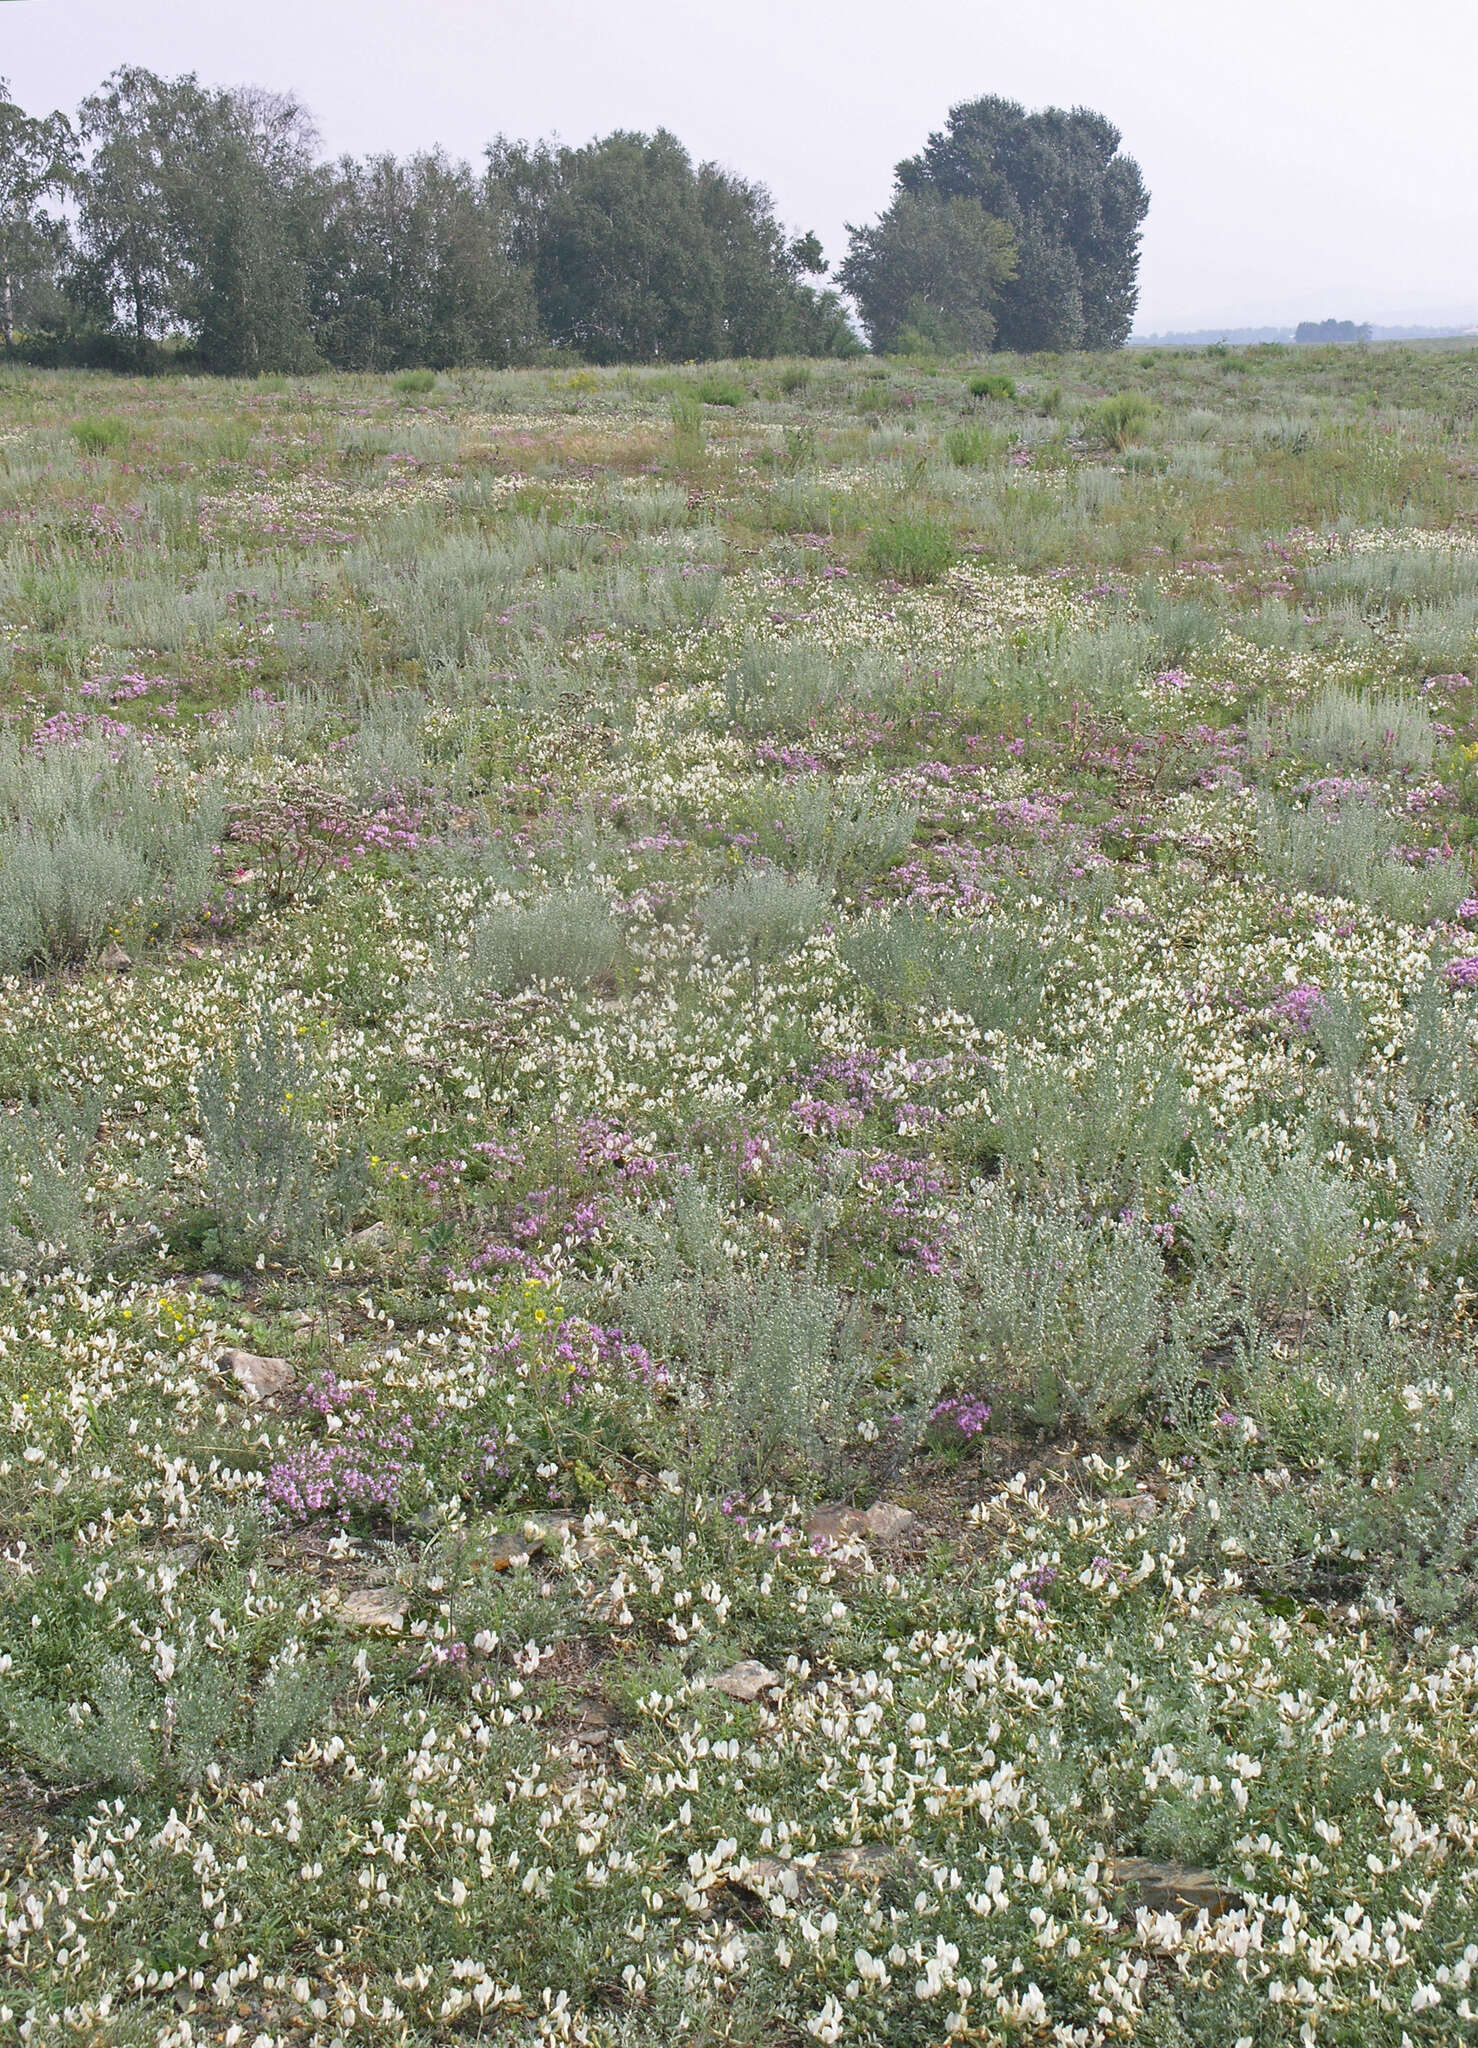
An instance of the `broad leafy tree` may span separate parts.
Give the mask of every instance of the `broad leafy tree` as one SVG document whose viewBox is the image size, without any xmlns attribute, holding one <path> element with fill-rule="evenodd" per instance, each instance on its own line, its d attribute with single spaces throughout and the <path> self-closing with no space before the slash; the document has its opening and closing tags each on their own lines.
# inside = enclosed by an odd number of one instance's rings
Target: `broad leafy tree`
<svg viewBox="0 0 1478 2048">
<path fill-rule="evenodd" d="M 920 154 L 898 165 L 900 190 L 949 198 L 972 198 L 1011 227 L 1017 242 L 1017 274 L 1000 296 L 997 345 L 1015 349 L 1114 348 L 1127 338 L 1135 311 L 1141 227 L 1150 201 L 1137 163 L 1120 150 L 1120 131 L 1102 115 L 1085 108 L 1028 113 L 1016 103 L 991 96 L 953 107 L 943 130 L 931 136 Z"/>
<path fill-rule="evenodd" d="M 983 351 L 995 338 L 1000 295 L 1015 274 L 1016 245 L 1008 224 L 987 212 L 976 198 L 899 190 L 881 219 L 871 227 L 851 230 L 850 252 L 838 275 L 856 300 L 874 348 L 884 352 L 920 345 L 951 351 Z"/>
<path fill-rule="evenodd" d="M 78 260 L 75 276 L 78 296 L 86 310 L 129 331 L 139 346 L 183 325 L 182 304 L 190 295 L 186 222 L 190 210 L 189 173 L 209 98 L 192 75 L 169 82 L 140 67 L 123 67 L 80 105 L 77 126 L 85 155 L 76 180 Z"/>
<path fill-rule="evenodd" d="M 488 189 L 504 220 L 508 253 L 531 270 L 542 329 L 551 343 L 598 362 L 676 360 L 823 349 L 845 351 L 853 344 L 837 299 L 802 281 L 822 269 L 821 251 L 814 235 L 786 240 L 767 190 L 708 163 L 695 167 L 678 139 L 662 129 L 650 136 L 620 131 L 578 149 L 497 142 L 488 153 Z"/>
<path fill-rule="evenodd" d="M 9 338 L 24 277 L 57 274 L 65 288 L 55 325 L 70 325 L 69 343 L 147 361 L 161 349 L 223 375 L 330 365 L 371 370 L 529 361 L 552 347 L 599 362 L 681 360 L 747 354 L 852 352 L 858 346 L 839 296 L 814 284 L 826 267 L 815 235 L 786 236 L 767 190 L 711 164 L 695 165 L 674 135 L 617 132 L 577 149 L 497 141 L 480 175 L 438 152 L 322 163 L 310 118 L 294 98 L 251 88 L 221 89 L 131 66 L 118 69 L 78 109 L 75 145 L 61 117 L 37 123 L 6 100 L 0 107 L 0 288 Z M 69 220 L 45 204 L 64 178 L 74 202 Z"/>
<path fill-rule="evenodd" d="M 1004 98 L 984 98 L 957 106 L 919 154 L 899 164 L 893 201 L 879 223 L 853 231 L 849 256 L 840 273 L 873 330 L 870 302 L 880 310 L 874 345 L 886 347 L 900 329 L 914 328 L 943 345 L 983 346 L 982 302 L 993 322 L 995 346 L 1026 351 L 1118 347 L 1129 334 L 1135 307 L 1141 226 L 1149 201 L 1138 165 L 1120 150 L 1120 133 L 1105 117 L 1085 108 L 1031 112 Z M 972 264 L 965 254 L 967 238 L 945 210 L 971 204 L 1012 249 L 1012 265 L 989 278 L 983 256 Z M 934 284 L 920 284 L 925 247 Z M 916 296 L 919 318 L 901 310 Z"/>
<path fill-rule="evenodd" d="M 39 294 L 52 292 L 55 269 L 65 247 L 65 231 L 59 216 L 47 205 L 66 188 L 71 160 L 71 130 L 63 115 L 33 118 L 11 100 L 8 82 L 0 78 L 0 328 L 7 351 L 13 346 L 16 325 L 24 322 Z"/>
<path fill-rule="evenodd" d="M 469 168 L 437 152 L 400 160 L 388 155 L 343 163 L 325 184 L 322 228 L 313 268 L 313 327 L 319 350 L 335 366 L 372 370 L 462 364 L 504 364 L 526 358 L 539 340 L 528 274 L 511 259 L 504 246 L 500 214 Z"/>
</svg>

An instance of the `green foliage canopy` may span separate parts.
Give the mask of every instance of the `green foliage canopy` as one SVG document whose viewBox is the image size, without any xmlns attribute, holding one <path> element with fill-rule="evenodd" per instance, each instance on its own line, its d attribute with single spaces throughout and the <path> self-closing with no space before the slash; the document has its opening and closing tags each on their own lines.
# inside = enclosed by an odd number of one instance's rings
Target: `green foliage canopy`
<svg viewBox="0 0 1478 2048">
<path fill-rule="evenodd" d="M 920 264 L 917 236 L 930 216 L 916 209 L 932 205 L 936 222 L 948 218 L 939 209 L 971 203 L 994 231 L 971 260 L 956 229 L 953 262 L 935 270 L 951 293 L 941 310 L 933 313 L 927 291 L 917 295 L 943 342 L 952 334 L 982 333 L 989 313 L 995 346 L 1022 351 L 1117 348 L 1128 336 L 1137 299 L 1140 227 L 1150 202 L 1137 163 L 1120 151 L 1120 132 L 1102 115 L 1084 108 L 1029 113 L 1015 102 L 993 97 L 958 104 L 919 154 L 898 164 L 895 195 L 882 219 L 871 228 L 853 229 L 850 253 L 839 274 L 857 295 L 875 345 L 886 348 L 901 324 L 893 309 L 913 293 Z M 1003 250 L 1010 241 L 1011 268 L 991 267 L 986 250 Z M 929 247 L 938 248 L 939 229 L 925 235 Z"/>
</svg>

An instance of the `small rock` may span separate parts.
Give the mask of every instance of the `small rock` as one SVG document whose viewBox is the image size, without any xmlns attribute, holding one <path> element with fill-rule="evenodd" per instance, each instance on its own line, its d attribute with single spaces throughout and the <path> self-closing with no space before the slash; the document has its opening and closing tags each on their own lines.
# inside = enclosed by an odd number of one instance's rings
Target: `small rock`
<svg viewBox="0 0 1478 2048">
<path fill-rule="evenodd" d="M 111 942 L 99 955 L 99 963 L 106 970 L 112 972 L 125 972 L 131 969 L 133 962 L 131 957 L 117 942 Z"/>
<path fill-rule="evenodd" d="M 780 1675 L 754 1660 L 745 1660 L 709 1680 L 711 1687 L 741 1701 L 752 1702 L 760 1698 L 762 1694 L 781 1683 Z"/>
<path fill-rule="evenodd" d="M 619 1730 L 620 1723 L 615 1710 L 602 1701 L 585 1701 L 582 1705 L 574 1730 L 575 1739 L 582 1745 L 597 1746 L 608 1743 Z"/>
<path fill-rule="evenodd" d="M 345 1595 L 340 1610 L 343 1619 L 352 1626 L 398 1634 L 403 1628 L 407 1602 L 405 1594 L 391 1586 L 374 1586 L 355 1590 Z"/>
<path fill-rule="evenodd" d="M 1140 1903 L 1151 1911 L 1185 1915 L 1206 1911 L 1212 1918 L 1236 1909 L 1243 1903 L 1234 1890 L 1208 1871 L 1137 1857 L 1109 1858 L 1104 1871 L 1109 1888 L 1132 1890 Z"/>
<path fill-rule="evenodd" d="M 841 1542 L 865 1534 L 865 1517 L 855 1508 L 834 1505 L 820 1507 L 813 1512 L 807 1523 L 807 1536 L 813 1544 Z"/>
<path fill-rule="evenodd" d="M 559 1551 L 572 1524 L 566 1517 L 529 1517 L 516 1530 L 504 1532 L 487 1531 L 477 1538 L 470 1561 L 474 1568 L 503 1572 L 525 1564 L 542 1551 Z"/>
<path fill-rule="evenodd" d="M 815 1896 L 818 1892 L 834 1894 L 838 1887 L 875 1886 L 904 1864 L 899 1852 L 885 1843 L 868 1843 L 821 1854 L 811 1867 L 799 1866 L 768 1856 L 744 1859 L 735 1883 L 764 1897 L 778 1893 L 790 1900 Z"/>
<path fill-rule="evenodd" d="M 880 1542 L 892 1542 L 913 1526 L 917 1519 L 914 1513 L 890 1502 L 881 1501 L 869 1508 L 863 1518 L 867 1533 Z"/>
<path fill-rule="evenodd" d="M 473 1567 L 502 1573 L 516 1566 L 527 1565 L 541 1546 L 531 1542 L 519 1532 L 490 1533 L 479 1541 L 471 1561 Z"/>
<path fill-rule="evenodd" d="M 152 1547 L 142 1550 L 138 1555 L 153 1565 L 163 1565 L 178 1573 L 182 1573 L 192 1570 L 202 1555 L 199 1545 L 184 1544 L 173 1547 Z"/>
<path fill-rule="evenodd" d="M 739 1873 L 733 1881 L 761 1896 L 777 1893 L 794 1902 L 801 1894 L 801 1875 L 794 1866 L 769 1856 L 743 1859 Z"/>
<path fill-rule="evenodd" d="M 1126 1496 L 1107 1497 L 1098 1503 L 1104 1512 L 1117 1517 L 1145 1520 L 1153 1519 L 1158 1511 L 1159 1504 L 1152 1495 L 1134 1494 Z"/>
<path fill-rule="evenodd" d="M 875 1885 L 881 1882 L 898 1860 L 896 1852 L 884 1843 L 871 1843 L 858 1846 L 849 1846 L 823 1856 L 818 1867 L 818 1875 L 833 1876 L 849 1884 Z"/>
<path fill-rule="evenodd" d="M 249 1406 L 275 1397 L 291 1389 L 296 1383 L 295 1369 L 286 1359 L 261 1356 L 239 1349 L 231 1349 L 220 1353 L 220 1368 L 230 1373 L 242 1389 L 243 1397 Z"/>
<path fill-rule="evenodd" d="M 304 1309 L 291 1312 L 284 1318 L 289 1328 L 296 1332 L 305 1334 L 311 1339 L 325 1339 L 332 1343 L 342 1343 L 344 1335 L 342 1323 L 332 1315 L 326 1316 L 317 1310 Z"/>
<path fill-rule="evenodd" d="M 865 1512 L 842 1505 L 823 1506 L 813 1512 L 807 1523 L 807 1536 L 813 1544 L 842 1542 L 862 1536 L 882 1542 L 894 1541 L 914 1524 L 917 1518 L 913 1513 L 891 1502 L 883 1501 L 875 1504 Z"/>
</svg>

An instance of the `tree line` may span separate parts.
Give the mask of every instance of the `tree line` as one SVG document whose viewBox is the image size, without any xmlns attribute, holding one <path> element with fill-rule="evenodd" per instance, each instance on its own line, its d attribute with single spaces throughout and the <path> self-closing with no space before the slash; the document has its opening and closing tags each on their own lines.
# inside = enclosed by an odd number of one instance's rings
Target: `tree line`
<svg viewBox="0 0 1478 2048">
<path fill-rule="evenodd" d="M 123 67 L 69 115 L 28 116 L 0 79 L 0 331 L 7 354 L 138 368 L 182 359 L 215 374 L 515 364 L 564 355 L 595 363 L 854 353 L 861 345 L 814 233 L 786 234 L 765 186 L 693 158 L 673 134 L 618 131 L 579 147 L 495 139 L 476 168 L 438 151 L 324 161 L 310 115 L 293 96 Z M 1119 150 L 1119 133 L 1102 115 L 981 99 L 952 109 L 946 128 L 897 169 L 894 197 L 878 221 L 854 229 L 837 277 L 877 350 L 1114 348 L 1126 338 L 1135 305 L 1139 231 L 1148 201 L 1137 166 Z"/>
</svg>

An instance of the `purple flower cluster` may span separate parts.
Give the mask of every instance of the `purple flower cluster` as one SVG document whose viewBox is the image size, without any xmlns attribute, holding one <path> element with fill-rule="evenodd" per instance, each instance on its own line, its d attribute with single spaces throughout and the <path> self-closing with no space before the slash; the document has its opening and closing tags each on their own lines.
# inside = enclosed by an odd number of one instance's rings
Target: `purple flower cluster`
<svg viewBox="0 0 1478 2048">
<path fill-rule="evenodd" d="M 409 810 L 397 800 L 384 801 L 375 812 L 359 813 L 341 793 L 301 781 L 236 809 L 228 828 L 227 840 L 251 852 L 273 901 L 287 902 L 334 870 L 344 871 L 371 853 L 412 853 L 423 843 L 422 812 Z"/>
<path fill-rule="evenodd" d="M 941 1425 L 950 1425 L 967 1439 L 983 1432 L 991 1417 L 991 1405 L 978 1395 L 967 1394 L 947 1397 L 938 1402 L 930 1412 L 930 1422 Z"/>
<path fill-rule="evenodd" d="M 1444 972 L 1449 988 L 1455 990 L 1478 988 L 1478 955 L 1470 955 L 1448 960 Z"/>
<path fill-rule="evenodd" d="M 1270 1012 L 1290 1030 L 1306 1033 L 1311 1029 L 1315 1013 L 1324 1006 L 1326 999 L 1320 984 L 1310 982 L 1301 984 L 1287 991 L 1272 1003 Z"/>
<path fill-rule="evenodd" d="M 137 734 L 131 726 L 100 713 L 75 713 L 59 711 L 37 725 L 33 733 L 31 745 L 38 752 L 53 747 L 78 748 L 100 738 L 116 748 L 137 740 L 147 745 L 147 735 Z"/>
<path fill-rule="evenodd" d="M 1059 1576 L 1057 1568 L 1044 1563 L 1028 1573 L 1020 1580 L 1017 1590 L 1018 1606 L 1027 1611 L 1038 1614 L 1046 1613 L 1047 1603 L 1043 1596 Z"/>
</svg>

